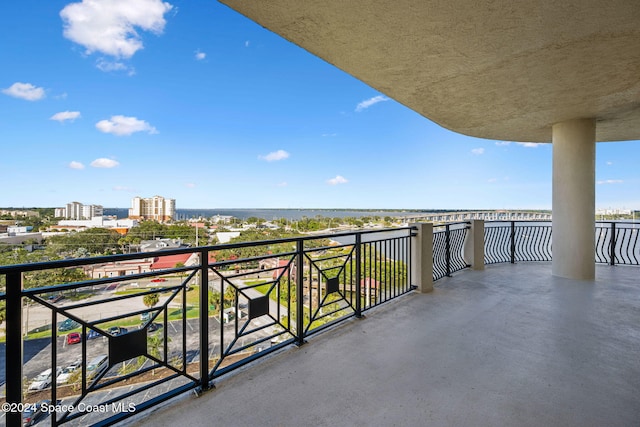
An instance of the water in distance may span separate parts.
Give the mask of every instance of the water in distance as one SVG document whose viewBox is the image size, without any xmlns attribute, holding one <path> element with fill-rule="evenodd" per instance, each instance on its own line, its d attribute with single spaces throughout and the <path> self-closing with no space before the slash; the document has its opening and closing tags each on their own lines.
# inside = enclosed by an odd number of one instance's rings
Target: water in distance
<svg viewBox="0 0 640 427">
<path fill-rule="evenodd" d="M 176 219 L 181 220 L 193 218 L 209 218 L 217 215 L 226 216 L 232 216 L 239 219 L 246 219 L 252 217 L 261 218 L 267 220 L 281 219 L 298 220 L 305 217 L 312 218 L 317 216 L 337 218 L 350 217 L 378 216 L 382 217 L 386 216 L 397 217 L 412 215 L 420 211 L 398 210 L 351 210 L 329 209 L 176 209 Z M 119 219 L 128 217 L 128 209 L 124 208 L 104 208 L 104 215 L 114 215 Z"/>
</svg>

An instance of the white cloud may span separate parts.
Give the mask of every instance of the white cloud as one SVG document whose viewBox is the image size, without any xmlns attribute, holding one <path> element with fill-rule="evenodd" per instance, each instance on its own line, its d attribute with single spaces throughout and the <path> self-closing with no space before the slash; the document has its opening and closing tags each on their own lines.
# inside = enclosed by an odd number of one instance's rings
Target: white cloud
<svg viewBox="0 0 640 427">
<path fill-rule="evenodd" d="M 120 115 L 116 116 L 112 116 L 109 120 L 102 120 L 96 123 L 96 128 L 102 132 L 107 133 L 111 133 L 118 136 L 127 136 L 137 132 L 147 132 L 150 134 L 155 134 L 159 132 L 152 126 L 144 120 L 140 120 L 135 117 L 128 117 Z"/>
<path fill-rule="evenodd" d="M 7 95 L 18 98 L 30 101 L 34 101 L 39 100 L 45 97 L 45 92 L 43 88 L 35 86 L 29 83 L 16 82 L 8 88 L 2 89 L 2 92 Z"/>
<path fill-rule="evenodd" d="M 344 184 L 348 182 L 349 181 L 345 178 L 339 175 L 338 175 L 334 178 L 332 178 L 328 180 L 327 181 L 328 184 L 333 185 Z"/>
<path fill-rule="evenodd" d="M 73 169 L 80 170 L 85 168 L 84 164 L 81 163 L 76 161 L 71 161 L 68 166 L 69 168 Z"/>
<path fill-rule="evenodd" d="M 89 164 L 93 167 L 98 168 L 113 168 L 119 166 L 119 162 L 116 161 L 112 159 L 104 158 L 99 158 L 95 160 Z"/>
<path fill-rule="evenodd" d="M 62 112 L 59 112 L 50 117 L 50 120 L 55 120 L 60 122 L 61 123 L 68 120 L 73 121 L 77 118 L 81 117 L 80 116 L 80 112 L 74 111 L 66 111 Z"/>
<path fill-rule="evenodd" d="M 486 182 L 493 183 L 494 183 L 498 181 L 498 179 L 496 178 L 491 178 Z"/>
<path fill-rule="evenodd" d="M 206 57 L 206 53 L 198 51 L 196 51 L 195 54 L 195 59 L 198 60 L 204 60 Z"/>
<path fill-rule="evenodd" d="M 171 4 L 158 0 L 85 0 L 70 4 L 63 8 L 60 15 L 64 23 L 63 35 L 68 39 L 85 47 L 87 54 L 98 52 L 118 58 L 129 58 L 144 47 L 138 29 L 151 32 L 158 35 L 163 32 L 165 24 L 164 14 L 174 8 Z"/>
<path fill-rule="evenodd" d="M 283 150 L 277 150 L 277 151 L 266 154 L 268 155 L 262 156 L 263 155 L 258 156 L 258 158 L 269 162 L 282 160 L 287 158 L 291 155 L 289 153 Z"/>
<path fill-rule="evenodd" d="M 619 184 L 624 182 L 623 180 L 615 179 L 608 179 L 610 180 L 605 180 L 597 181 L 597 184 L 601 185 L 604 184 Z"/>
<path fill-rule="evenodd" d="M 355 109 L 356 112 L 360 112 L 380 102 L 387 101 L 390 99 L 380 95 L 379 95 L 363 101 L 358 104 Z"/>
<path fill-rule="evenodd" d="M 185 187 L 190 188 L 195 188 L 196 186 L 196 184 L 194 183 L 187 183 L 186 182 Z"/>
<path fill-rule="evenodd" d="M 514 142 L 517 144 L 524 147 L 529 148 L 536 148 L 540 145 L 539 143 L 527 142 Z M 495 145 L 500 146 L 507 146 L 511 144 L 513 142 L 509 141 L 497 141 L 496 140 Z"/>
<path fill-rule="evenodd" d="M 244 46 L 248 48 L 250 46 L 250 42 L 248 39 L 246 42 L 245 40 Z"/>
<path fill-rule="evenodd" d="M 475 148 L 471 150 L 471 153 L 475 155 L 480 155 L 484 154 L 485 150 L 484 148 Z"/>
<path fill-rule="evenodd" d="M 609 166 L 613 165 L 613 162 L 609 161 L 608 162 L 607 160 L 606 165 Z"/>
<path fill-rule="evenodd" d="M 321 135 L 323 137 L 333 137 L 337 136 L 337 133 L 326 133 Z"/>
<path fill-rule="evenodd" d="M 280 187 L 284 187 L 288 186 L 288 183 L 286 182 L 280 182 L 282 183 L 278 183 L 277 186 Z"/>
<path fill-rule="evenodd" d="M 135 75 L 135 69 L 129 66 L 122 62 L 118 61 L 114 61 L 108 60 L 104 58 L 98 58 L 96 61 L 96 67 L 102 71 L 106 72 L 119 71 L 126 71 L 130 75 Z"/>
</svg>

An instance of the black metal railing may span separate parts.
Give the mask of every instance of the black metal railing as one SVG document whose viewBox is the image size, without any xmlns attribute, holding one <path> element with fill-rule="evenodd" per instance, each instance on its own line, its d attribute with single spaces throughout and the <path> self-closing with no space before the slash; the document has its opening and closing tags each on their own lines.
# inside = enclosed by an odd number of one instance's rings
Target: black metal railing
<svg viewBox="0 0 640 427">
<path fill-rule="evenodd" d="M 517 261 L 551 261 L 551 222 L 509 221 L 507 222 L 486 222 L 484 241 L 485 264 L 508 262 L 513 263 Z"/>
<path fill-rule="evenodd" d="M 464 242 L 468 235 L 469 226 L 469 222 L 459 222 L 438 226 L 434 226 L 433 245 L 433 280 L 435 281 L 443 277 L 449 276 L 454 272 L 459 271 L 469 266 L 464 258 Z"/>
<path fill-rule="evenodd" d="M 0 267 L 0 282 L 7 291 L 0 294 L 0 302 L 5 304 L 6 345 L 0 345 L 0 359 L 5 356 L 4 377 L 0 380 L 10 411 L 5 411 L 7 426 L 22 425 L 21 405 L 43 399 L 60 404 L 51 411 L 50 425 L 110 425 L 188 390 L 204 391 L 211 387 L 213 379 L 290 344 L 302 345 L 309 336 L 351 317 L 360 317 L 368 310 L 413 290 L 410 270 L 412 227 L 345 233 L 164 251 L 147 254 L 132 254 Z M 551 260 L 551 222 L 510 221 L 485 223 L 484 243 L 485 263 Z M 639 223 L 606 222 L 596 225 L 596 263 L 640 265 Z M 468 221 L 433 227 L 433 280 L 437 280 L 469 266 L 464 258 L 465 243 L 470 237 Z M 51 384 L 39 385 L 31 379 L 48 368 L 54 373 Z M 55 374 L 61 368 L 75 366 L 66 383 L 57 384 Z M 56 286 L 37 286 L 44 273 L 60 278 Z M 92 279 L 77 281 L 68 280 L 79 270 Z M 103 365 L 90 361 L 104 359 Z"/>
<path fill-rule="evenodd" d="M 551 222 L 538 221 L 534 222 L 526 222 L 510 221 L 508 222 L 486 222 L 484 246 L 485 252 L 485 264 L 522 261 L 552 261 L 552 233 Z M 596 231 L 595 249 L 596 257 L 595 262 L 613 265 L 640 265 L 640 223 L 628 222 L 596 222 Z"/>
<path fill-rule="evenodd" d="M 596 222 L 596 262 L 614 265 L 618 264 L 625 265 L 640 265 L 640 223 L 628 222 Z"/>
<path fill-rule="evenodd" d="M 46 399 L 50 402 L 48 423 L 52 425 L 111 425 L 188 390 L 204 391 L 211 387 L 215 378 L 290 344 L 302 345 L 310 335 L 351 317 L 360 317 L 364 311 L 412 291 L 410 266 L 412 229 L 406 228 L 356 232 L 135 254 L 88 258 L 0 267 L 6 290 L 0 297 L 6 304 L 6 331 L 4 385 L 7 407 L 16 411 L 5 411 L 7 426 L 21 426 L 24 404 Z M 37 287 L 37 275 L 44 272 L 61 277 L 77 268 L 92 279 Z M 76 366 L 65 383 L 56 383 L 59 368 Z M 31 381 L 37 374 L 48 369 L 53 373 L 50 384 Z M 116 273 L 101 274 L 110 270 L 104 266 L 115 266 Z M 174 266 L 153 269 L 160 262 Z"/>
</svg>

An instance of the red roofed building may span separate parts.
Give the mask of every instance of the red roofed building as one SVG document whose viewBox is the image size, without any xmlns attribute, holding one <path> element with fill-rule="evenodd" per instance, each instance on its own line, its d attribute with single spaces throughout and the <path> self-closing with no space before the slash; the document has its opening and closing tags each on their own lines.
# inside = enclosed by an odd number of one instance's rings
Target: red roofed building
<svg viewBox="0 0 640 427">
<path fill-rule="evenodd" d="M 195 263 L 196 259 L 191 259 L 193 256 L 197 257 L 197 254 L 190 254 L 189 253 L 185 254 L 170 255 L 155 257 L 151 266 L 151 270 L 161 270 L 175 268 L 177 264 L 187 265 L 191 265 Z"/>
<path fill-rule="evenodd" d="M 293 273 L 293 269 L 291 267 L 289 260 L 278 260 L 278 261 L 277 267 L 281 267 L 273 271 L 273 279 L 277 279 L 281 274 L 283 278 L 287 278 L 291 274 L 292 279 L 296 278 L 295 277 L 295 273 Z"/>
<path fill-rule="evenodd" d="M 375 299 L 376 296 L 380 287 L 380 282 L 372 278 L 366 277 L 360 281 L 361 290 L 361 294 L 364 295 L 366 299 L 370 299 L 372 297 Z"/>
</svg>

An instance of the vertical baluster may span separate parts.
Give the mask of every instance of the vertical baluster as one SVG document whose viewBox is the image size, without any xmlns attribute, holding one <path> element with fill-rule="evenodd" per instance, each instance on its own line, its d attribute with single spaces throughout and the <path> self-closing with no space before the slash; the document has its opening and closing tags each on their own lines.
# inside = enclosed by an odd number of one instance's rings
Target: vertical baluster
<svg viewBox="0 0 640 427">
<path fill-rule="evenodd" d="M 615 265 L 615 258 L 616 236 L 616 223 L 614 222 L 610 222 L 611 226 L 610 231 L 611 229 L 610 242 L 610 265 L 613 266 Z"/>
<path fill-rule="evenodd" d="M 451 262 L 450 235 L 450 225 L 446 223 L 445 230 L 445 254 L 446 270 L 445 275 L 449 277 L 451 276 Z"/>
<path fill-rule="evenodd" d="M 209 389 L 208 366 L 209 357 L 208 326 L 208 312 L 209 308 L 208 293 L 208 251 L 205 250 L 200 252 L 200 285 L 199 300 L 200 308 L 199 312 L 200 342 L 200 390 L 205 391 Z M 183 368 L 186 373 L 186 351 L 183 355 Z"/>
<path fill-rule="evenodd" d="M 358 319 L 362 317 L 362 305 L 361 282 L 362 279 L 361 274 L 361 235 L 356 233 L 355 240 L 355 257 L 356 263 L 355 270 L 356 300 L 356 311 L 355 315 Z"/>
<path fill-rule="evenodd" d="M 510 263 L 514 264 L 515 262 L 515 247 L 516 249 L 515 242 L 515 221 L 511 221 L 510 224 L 511 229 L 510 232 Z"/>
<path fill-rule="evenodd" d="M 304 243 L 303 239 L 296 242 L 297 253 L 296 256 L 296 299 L 297 297 L 296 306 L 296 345 L 300 346 L 304 344 L 304 311 L 303 296 L 304 298 L 303 289 L 303 279 Z M 310 288 L 312 283 L 312 278 L 310 274 L 309 281 Z M 320 281 L 317 285 L 320 286 Z"/>
<path fill-rule="evenodd" d="M 6 390 L 6 402 L 16 406 L 22 402 L 23 385 L 22 380 L 23 358 L 23 345 L 21 329 L 22 327 L 22 299 L 21 295 L 22 287 L 22 272 L 11 272 L 6 275 L 6 356 L 5 360 Z M 22 426 L 22 414 L 18 411 L 10 411 L 6 413 L 6 421 L 8 427 L 15 427 Z M 55 331 L 55 324 L 53 328 Z"/>
</svg>

